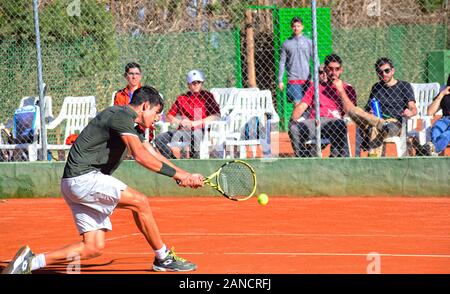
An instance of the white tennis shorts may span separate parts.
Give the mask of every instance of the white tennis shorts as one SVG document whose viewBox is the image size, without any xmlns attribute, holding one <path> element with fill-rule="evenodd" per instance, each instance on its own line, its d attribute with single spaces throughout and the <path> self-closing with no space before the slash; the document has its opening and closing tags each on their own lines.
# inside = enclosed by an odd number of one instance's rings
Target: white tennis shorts
<svg viewBox="0 0 450 294">
<path fill-rule="evenodd" d="M 121 181 L 111 176 L 103 174 L 98 171 L 93 171 L 77 177 L 69 178 L 63 178 L 61 181 L 61 191 L 64 198 L 71 209 L 75 223 L 80 234 L 101 229 L 112 230 L 112 225 L 109 216 L 112 214 L 120 199 L 121 192 L 128 187 Z"/>
</svg>

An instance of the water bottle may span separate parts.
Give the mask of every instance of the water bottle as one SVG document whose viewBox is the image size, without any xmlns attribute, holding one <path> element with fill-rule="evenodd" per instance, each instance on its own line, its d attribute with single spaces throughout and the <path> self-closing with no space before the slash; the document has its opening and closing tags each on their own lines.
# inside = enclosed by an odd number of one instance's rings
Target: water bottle
<svg viewBox="0 0 450 294">
<path fill-rule="evenodd" d="M 373 113 L 376 117 L 381 118 L 382 116 L 381 108 L 380 105 L 379 101 L 375 98 L 372 98 L 370 101 L 371 108 L 373 112 Z"/>
</svg>

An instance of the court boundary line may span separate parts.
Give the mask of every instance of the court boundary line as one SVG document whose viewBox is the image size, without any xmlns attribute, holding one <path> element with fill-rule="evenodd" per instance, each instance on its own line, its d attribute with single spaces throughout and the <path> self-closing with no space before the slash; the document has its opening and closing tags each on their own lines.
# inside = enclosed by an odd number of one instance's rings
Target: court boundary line
<svg viewBox="0 0 450 294">
<path fill-rule="evenodd" d="M 259 236 L 264 237 L 271 237 L 275 236 L 282 237 L 347 237 L 356 237 L 354 238 L 363 237 L 375 237 L 384 238 L 388 237 L 395 238 L 427 238 L 446 239 L 450 239 L 450 235 L 438 235 L 416 234 L 407 234 L 403 235 L 399 234 L 319 234 L 297 233 L 161 233 L 161 236 L 178 236 L 187 237 L 191 236 L 212 237 L 221 237 L 236 236 L 240 237 L 245 236 L 250 236 L 255 237 Z M 133 233 L 115 237 L 107 238 L 106 237 L 105 241 L 112 241 L 125 238 L 142 235 L 141 233 Z"/>
<path fill-rule="evenodd" d="M 331 253 L 319 252 L 226 252 L 216 253 L 194 252 L 178 252 L 176 253 L 187 255 L 221 255 L 219 254 L 228 255 L 273 255 L 278 256 L 282 255 L 289 256 L 350 256 L 372 256 L 376 255 L 382 257 L 413 257 L 436 258 L 450 258 L 450 254 L 415 254 L 381 253 L 377 253 L 373 252 L 367 253 L 337 253 L 329 252 Z M 154 255 L 153 252 L 113 252 L 107 252 L 108 254 L 121 255 Z"/>
</svg>

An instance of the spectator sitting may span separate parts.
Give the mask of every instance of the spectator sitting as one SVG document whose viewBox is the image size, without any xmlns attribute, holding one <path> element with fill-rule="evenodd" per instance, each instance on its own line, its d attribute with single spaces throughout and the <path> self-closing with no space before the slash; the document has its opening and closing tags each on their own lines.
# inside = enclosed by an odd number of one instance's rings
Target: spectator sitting
<svg viewBox="0 0 450 294">
<path fill-rule="evenodd" d="M 344 96 L 356 105 L 356 90 L 350 85 L 341 81 L 340 76 L 343 71 L 341 58 L 337 54 L 332 54 L 326 57 L 324 70 L 319 70 L 319 90 L 321 131 L 322 139 L 326 138 L 330 140 L 331 146 L 331 157 L 344 157 L 349 156 L 347 141 L 347 126 L 343 119 L 344 113 L 341 96 Z M 314 138 L 315 121 L 314 86 L 311 86 L 307 91 L 301 103 L 297 104 L 294 108 L 289 126 L 289 134 L 294 152 L 297 157 L 308 157 L 312 156 L 310 148 L 305 143 Z M 310 118 L 303 121 L 298 121 L 309 107 L 312 107 Z"/>
<path fill-rule="evenodd" d="M 213 94 L 202 89 L 203 83 L 205 80 L 203 72 L 196 70 L 192 70 L 187 75 L 188 92 L 180 95 L 168 111 L 166 119 L 173 125 L 179 126 L 176 131 L 171 131 L 157 135 L 155 139 L 156 148 L 167 158 L 176 158 L 173 153 L 168 144 L 171 142 L 187 142 L 190 144 L 189 153 L 190 158 L 199 158 L 200 144 L 203 137 L 204 128 L 204 124 L 209 121 L 218 120 L 220 117 L 220 110 L 219 106 L 214 98 Z"/>
<path fill-rule="evenodd" d="M 433 102 L 428 107 L 427 111 L 427 115 L 432 116 L 441 108 L 443 113 L 441 118 L 434 123 L 431 130 L 431 142 L 427 143 L 428 150 L 427 151 L 427 155 L 431 155 L 435 156 L 439 153 L 445 150 L 445 149 L 450 142 L 450 73 L 448 76 L 447 83 L 440 92 L 435 98 Z"/>
<path fill-rule="evenodd" d="M 352 119 L 363 131 L 363 148 L 368 149 L 370 156 L 381 156 L 383 140 L 387 137 L 399 135 L 401 130 L 401 123 L 402 117 L 411 117 L 417 114 L 417 109 L 415 103 L 414 93 L 412 87 L 408 82 L 394 79 L 395 69 L 393 63 L 390 59 L 384 57 L 377 60 L 375 64 L 375 69 L 380 81 L 374 84 L 371 91 L 369 100 L 365 107 L 366 112 L 360 108 L 353 105 L 345 99 L 343 99 L 344 108 L 346 112 Z M 376 98 L 379 102 L 383 118 L 379 118 L 371 114 L 370 99 Z"/>
</svg>

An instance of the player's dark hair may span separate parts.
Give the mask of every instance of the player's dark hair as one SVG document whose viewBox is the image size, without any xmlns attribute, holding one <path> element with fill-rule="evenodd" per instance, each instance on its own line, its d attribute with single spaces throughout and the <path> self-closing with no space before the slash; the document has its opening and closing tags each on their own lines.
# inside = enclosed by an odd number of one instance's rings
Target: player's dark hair
<svg viewBox="0 0 450 294">
<path fill-rule="evenodd" d="M 445 85 L 450 86 L 450 74 L 448 75 L 447 84 Z"/>
<path fill-rule="evenodd" d="M 390 59 L 386 57 L 381 57 L 383 58 L 380 58 L 376 61 L 375 66 L 375 70 L 377 70 L 382 66 L 386 64 L 388 64 L 393 68 L 394 66 L 393 61 Z"/>
<path fill-rule="evenodd" d="M 132 62 L 128 63 L 125 67 L 125 74 L 128 73 L 129 69 L 134 68 L 138 68 L 140 72 L 141 70 L 140 66 L 139 64 L 134 62 Z"/>
<path fill-rule="evenodd" d="M 326 57 L 324 62 L 325 66 L 327 66 L 332 62 L 336 62 L 340 64 L 341 66 L 342 64 L 342 59 L 336 54 L 331 54 L 327 56 Z"/>
<path fill-rule="evenodd" d="M 148 86 L 143 86 L 134 91 L 130 104 L 133 105 L 137 106 L 148 101 L 151 107 L 155 106 L 160 105 L 161 110 L 161 112 L 164 107 L 164 101 L 160 94 L 155 88 Z"/>
</svg>

